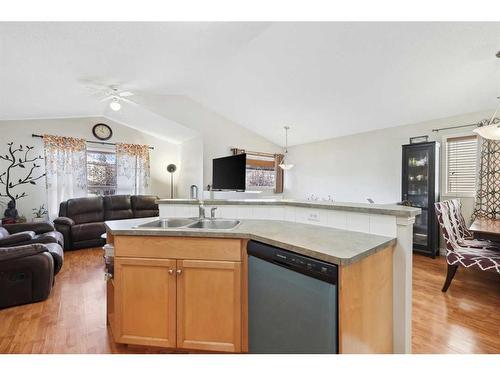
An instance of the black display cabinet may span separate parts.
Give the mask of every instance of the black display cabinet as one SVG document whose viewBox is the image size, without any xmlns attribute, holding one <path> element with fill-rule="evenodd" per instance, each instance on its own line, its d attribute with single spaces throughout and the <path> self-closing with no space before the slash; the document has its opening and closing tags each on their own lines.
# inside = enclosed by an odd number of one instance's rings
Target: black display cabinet
<svg viewBox="0 0 500 375">
<path fill-rule="evenodd" d="M 422 213 L 416 217 L 415 223 L 413 229 L 413 250 L 434 257 L 435 257 L 438 251 L 439 230 L 434 208 L 434 203 L 439 201 L 439 143 L 435 142 L 427 142 L 423 143 L 402 145 L 402 200 L 410 203 L 414 207 L 422 208 Z"/>
</svg>

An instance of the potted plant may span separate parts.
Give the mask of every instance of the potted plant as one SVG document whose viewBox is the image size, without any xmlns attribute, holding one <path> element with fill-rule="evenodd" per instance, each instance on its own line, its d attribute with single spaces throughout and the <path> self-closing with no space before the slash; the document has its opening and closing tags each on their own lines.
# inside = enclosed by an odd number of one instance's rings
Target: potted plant
<svg viewBox="0 0 500 375">
<path fill-rule="evenodd" d="M 42 222 L 46 220 L 45 216 L 46 216 L 48 212 L 46 208 L 45 209 L 44 204 L 42 204 L 38 209 L 34 208 L 33 211 L 33 217 L 34 215 L 33 221 L 36 222 Z"/>
</svg>

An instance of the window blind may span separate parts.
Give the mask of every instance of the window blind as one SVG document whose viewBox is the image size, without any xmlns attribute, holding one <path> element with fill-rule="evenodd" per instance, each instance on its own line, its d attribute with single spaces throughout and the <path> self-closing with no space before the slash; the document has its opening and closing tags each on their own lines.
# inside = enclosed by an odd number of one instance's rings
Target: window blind
<svg viewBox="0 0 500 375">
<path fill-rule="evenodd" d="M 463 136 L 465 137 L 448 138 L 446 143 L 447 163 L 447 193 L 474 193 L 476 186 L 477 151 L 477 136 Z"/>
</svg>

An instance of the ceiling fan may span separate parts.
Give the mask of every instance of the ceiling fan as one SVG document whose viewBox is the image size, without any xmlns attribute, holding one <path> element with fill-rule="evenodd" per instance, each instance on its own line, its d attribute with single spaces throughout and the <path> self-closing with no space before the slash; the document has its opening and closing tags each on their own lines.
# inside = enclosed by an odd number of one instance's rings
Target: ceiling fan
<svg viewBox="0 0 500 375">
<path fill-rule="evenodd" d="M 109 102 L 109 105 L 112 110 L 116 111 L 120 110 L 123 102 L 135 105 L 139 104 L 129 98 L 135 95 L 137 95 L 131 91 L 122 89 L 116 85 L 103 85 L 92 82 L 86 82 L 86 88 L 94 92 L 90 96 L 96 96 L 100 98 L 100 102 Z"/>
</svg>

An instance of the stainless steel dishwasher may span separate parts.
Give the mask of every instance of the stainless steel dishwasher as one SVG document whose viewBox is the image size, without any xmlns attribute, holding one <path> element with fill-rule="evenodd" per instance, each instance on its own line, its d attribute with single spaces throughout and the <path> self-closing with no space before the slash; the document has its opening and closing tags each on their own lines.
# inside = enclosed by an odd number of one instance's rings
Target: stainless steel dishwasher
<svg viewBox="0 0 500 375">
<path fill-rule="evenodd" d="M 302 353 L 306 354 L 317 353 L 338 353 L 338 298 L 337 287 L 338 273 L 337 266 L 255 241 L 249 241 L 247 249 L 248 257 L 249 285 L 249 353 Z"/>
</svg>

